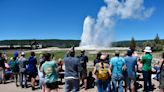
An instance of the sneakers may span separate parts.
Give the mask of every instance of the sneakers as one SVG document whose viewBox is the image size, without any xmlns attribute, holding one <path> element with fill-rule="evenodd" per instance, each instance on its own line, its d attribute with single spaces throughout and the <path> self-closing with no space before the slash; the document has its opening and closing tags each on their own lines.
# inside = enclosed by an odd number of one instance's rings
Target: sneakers
<svg viewBox="0 0 164 92">
<path fill-rule="evenodd" d="M 21 85 L 22 88 L 24 88 L 24 85 Z"/>
<path fill-rule="evenodd" d="M 16 83 L 16 87 L 19 87 L 18 83 L 17 85 Z"/>
<path fill-rule="evenodd" d="M 36 90 L 35 89 L 35 87 L 32 87 L 32 91 Z"/>
</svg>

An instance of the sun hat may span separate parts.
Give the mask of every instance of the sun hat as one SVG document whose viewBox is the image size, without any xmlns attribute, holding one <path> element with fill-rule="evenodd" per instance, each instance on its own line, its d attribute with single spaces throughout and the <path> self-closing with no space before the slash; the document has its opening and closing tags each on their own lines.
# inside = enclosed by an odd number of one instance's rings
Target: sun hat
<svg viewBox="0 0 164 92">
<path fill-rule="evenodd" d="M 101 60 L 105 60 L 107 56 L 106 54 L 102 54 L 100 58 Z"/>
<path fill-rule="evenodd" d="M 85 53 L 85 50 L 81 50 L 81 53 Z"/>
<path fill-rule="evenodd" d="M 18 57 L 19 56 L 19 52 L 17 51 L 14 52 L 14 57 Z"/>
<path fill-rule="evenodd" d="M 116 49 L 115 54 L 119 54 L 121 53 L 117 50 Z"/>
<path fill-rule="evenodd" d="M 21 55 L 25 55 L 25 52 L 21 52 Z"/>
<path fill-rule="evenodd" d="M 145 46 L 144 52 L 152 52 L 151 47 L 147 46 L 146 48 Z"/>
</svg>

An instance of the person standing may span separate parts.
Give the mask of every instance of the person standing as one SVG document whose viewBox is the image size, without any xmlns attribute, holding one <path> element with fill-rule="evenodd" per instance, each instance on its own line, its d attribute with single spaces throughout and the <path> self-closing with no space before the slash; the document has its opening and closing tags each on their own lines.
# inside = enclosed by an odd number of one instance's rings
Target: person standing
<svg viewBox="0 0 164 92">
<path fill-rule="evenodd" d="M 20 85 L 22 88 L 26 87 L 27 89 L 27 80 L 26 69 L 27 61 L 25 57 L 25 53 L 23 52 L 22 51 L 20 58 L 18 59 L 19 65 L 19 69 L 20 69 L 19 73 L 19 77 Z"/>
<path fill-rule="evenodd" d="M 51 61 L 51 54 L 50 53 L 46 53 L 45 56 L 45 60 L 46 60 L 44 64 L 41 66 L 41 70 L 43 73 L 45 77 L 45 92 L 58 92 L 58 79 L 57 72 L 58 68 L 57 70 L 57 65 L 55 61 Z"/>
<path fill-rule="evenodd" d="M 160 67 L 160 74 L 159 83 L 159 87 L 161 90 L 161 92 L 164 92 L 164 51 L 162 54 L 162 58 L 159 63 Z"/>
<path fill-rule="evenodd" d="M 117 92 L 117 87 L 118 89 L 118 92 L 123 92 L 123 81 L 124 81 L 123 77 L 123 73 L 126 69 L 126 66 L 124 58 L 120 57 L 119 52 L 120 51 L 116 51 L 115 53 L 115 57 L 112 57 L 110 61 L 110 68 L 112 71 L 112 80 L 113 88 L 113 92 Z M 118 83 L 118 87 L 117 86 Z"/>
<path fill-rule="evenodd" d="M 82 80 L 82 82 L 81 86 L 85 85 L 84 86 L 84 88 L 87 89 L 87 66 L 88 58 L 85 54 L 85 50 L 83 50 L 82 49 L 81 54 L 79 58 L 80 58 L 80 63 L 82 67 L 82 72 L 81 70 L 80 76 Z"/>
<path fill-rule="evenodd" d="M 18 87 L 19 86 L 18 83 L 18 79 L 19 71 L 19 67 L 18 58 L 17 57 L 13 57 L 11 61 L 9 61 L 9 65 L 12 72 L 14 76 L 16 86 Z"/>
<path fill-rule="evenodd" d="M 109 85 L 110 81 L 109 80 L 109 76 L 111 75 L 111 71 L 109 67 L 109 64 L 105 63 L 106 57 L 106 55 L 101 55 L 100 60 L 100 62 L 96 64 L 94 68 L 93 73 L 97 81 L 97 84 L 98 92 L 107 92 L 107 89 Z M 108 92 L 110 92 L 110 89 L 108 89 Z"/>
<path fill-rule="evenodd" d="M 81 71 L 82 70 L 81 67 L 79 58 L 75 57 L 75 51 L 73 47 L 65 56 L 64 58 L 65 70 L 65 76 L 64 74 L 65 78 L 65 92 L 73 92 L 71 91 L 75 92 L 79 92 L 79 87 L 80 83 L 79 78 L 79 74 Z"/>
<path fill-rule="evenodd" d="M 151 70 L 152 66 L 151 68 L 151 62 L 153 58 L 152 54 L 151 56 L 152 49 L 151 51 L 151 47 L 145 47 L 144 51 L 145 53 L 145 54 L 142 58 L 143 67 L 142 68 L 144 83 L 144 91 L 149 92 L 147 91 L 152 91 L 152 87 L 151 76 Z"/>
<path fill-rule="evenodd" d="M 131 55 L 134 53 L 130 50 L 127 51 L 127 56 L 123 59 L 125 59 L 125 62 L 127 67 L 125 76 L 126 80 L 125 81 L 127 82 L 125 82 L 127 86 L 126 91 L 127 92 L 127 91 L 129 87 L 130 92 L 135 92 L 135 85 L 136 79 L 137 65 L 137 57 Z"/>
<path fill-rule="evenodd" d="M 31 56 L 29 57 L 28 62 L 27 72 L 31 80 L 32 91 L 33 90 L 35 90 L 35 79 L 38 74 L 37 67 L 36 68 L 37 60 L 35 54 L 35 52 L 31 52 Z"/>
<path fill-rule="evenodd" d="M 98 64 L 100 62 L 100 58 L 102 54 L 101 52 L 98 52 L 96 58 L 93 63 L 95 63 L 93 65 L 95 66 L 97 62 Z"/>
<path fill-rule="evenodd" d="M 3 56 L 1 52 L 0 53 L 0 83 L 6 84 L 5 83 L 5 58 L 3 58 Z"/>
<path fill-rule="evenodd" d="M 39 64 L 40 62 L 38 70 L 39 82 L 40 89 L 42 89 L 42 92 L 45 92 L 45 83 L 44 85 L 45 76 L 44 76 L 42 71 L 41 70 L 42 65 L 44 64 L 46 60 L 45 59 L 45 54 L 41 54 L 40 56 L 40 60 Z"/>
</svg>

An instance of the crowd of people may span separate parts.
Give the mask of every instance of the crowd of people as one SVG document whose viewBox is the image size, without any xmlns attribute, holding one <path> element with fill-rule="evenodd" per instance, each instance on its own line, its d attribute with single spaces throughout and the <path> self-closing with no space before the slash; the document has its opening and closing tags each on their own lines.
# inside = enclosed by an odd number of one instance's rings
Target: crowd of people
<svg viewBox="0 0 164 92">
<path fill-rule="evenodd" d="M 94 88 L 96 86 L 98 92 L 129 92 L 127 91 L 133 92 L 137 92 L 137 83 L 138 77 L 137 72 L 141 72 L 143 77 L 144 85 L 143 84 L 144 90 L 142 91 L 146 92 L 150 92 L 153 91 L 152 76 L 151 78 L 152 72 L 152 67 L 153 69 L 152 63 L 153 57 L 151 53 L 152 52 L 151 47 L 146 47 L 143 51 L 142 55 L 138 55 L 134 50 L 130 49 L 127 51 L 126 55 L 122 56 L 121 56 L 119 51 L 115 51 L 115 55 L 113 57 L 109 57 L 109 55 L 105 53 L 98 52 L 96 58 L 93 63 L 94 68 L 92 69 L 94 70 L 89 72 L 88 68 L 87 70 L 87 64 L 89 60 L 87 56 L 86 54 L 85 56 L 85 50 L 82 50 L 80 56 L 76 56 L 74 47 L 73 46 L 65 55 L 63 61 L 60 59 L 56 62 L 53 57 L 54 57 L 51 53 L 47 53 L 41 54 L 40 58 L 39 59 L 39 65 L 37 61 L 38 60 L 35 55 L 35 52 L 31 52 L 30 58 L 26 59 L 25 57 L 26 53 L 22 52 L 21 53 L 15 52 L 12 58 L 7 62 L 7 60 L 8 60 L 6 55 L 2 53 L 0 53 L 0 83 L 5 84 L 6 82 L 6 75 L 7 71 L 11 71 L 11 75 L 9 79 L 15 79 L 15 84 L 17 87 L 20 86 L 23 88 L 27 88 L 28 86 L 28 82 L 31 82 L 31 86 L 32 90 L 35 90 L 36 84 L 36 78 L 38 75 L 39 81 L 39 86 L 42 90 L 42 92 L 58 92 L 59 84 L 58 80 L 60 75 L 59 74 L 60 70 L 61 72 L 64 65 L 64 76 L 65 82 L 64 86 L 65 92 L 79 92 L 83 87 L 85 91 L 86 90 L 90 88 Z M 164 92 L 164 54 L 163 52 L 161 59 L 159 60 L 158 67 L 159 72 L 157 74 L 157 78 L 159 81 L 159 87 L 161 90 L 161 92 Z"/>
</svg>

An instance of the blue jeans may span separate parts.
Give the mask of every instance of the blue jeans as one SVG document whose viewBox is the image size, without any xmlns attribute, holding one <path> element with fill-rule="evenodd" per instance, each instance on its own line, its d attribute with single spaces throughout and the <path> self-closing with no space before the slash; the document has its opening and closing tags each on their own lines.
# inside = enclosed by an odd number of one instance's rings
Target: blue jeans
<svg viewBox="0 0 164 92">
<path fill-rule="evenodd" d="M 155 69 L 157 73 L 156 77 L 159 82 L 160 76 L 160 67 L 156 66 L 153 68 Z"/>
<path fill-rule="evenodd" d="M 45 80 L 43 76 L 44 76 L 42 71 L 41 73 L 39 69 L 38 71 L 39 79 L 39 85 L 42 90 L 42 86 L 44 85 L 44 80 Z"/>
<path fill-rule="evenodd" d="M 110 92 L 110 83 L 109 79 L 105 81 L 99 80 L 97 80 L 97 86 L 98 92 L 107 92 L 107 88 L 108 88 L 108 92 Z"/>
<path fill-rule="evenodd" d="M 143 71 L 143 75 L 144 83 L 144 90 L 147 91 L 151 90 L 152 88 L 151 75 L 151 71 Z M 147 85 L 148 83 L 149 85 L 150 86 Z"/>
<path fill-rule="evenodd" d="M 124 92 L 123 89 L 123 76 L 121 75 L 114 75 L 113 77 L 112 75 L 112 80 L 113 88 L 113 92 Z"/>
<path fill-rule="evenodd" d="M 79 92 L 80 84 L 80 83 L 79 79 L 65 79 L 65 92 Z"/>
<path fill-rule="evenodd" d="M 108 79 L 108 92 L 112 92 L 111 89 L 111 75 Z"/>
<path fill-rule="evenodd" d="M 26 86 L 27 88 L 27 75 L 24 73 L 20 72 L 19 78 L 20 80 L 19 79 L 20 82 L 21 87 L 22 86 Z"/>
</svg>

